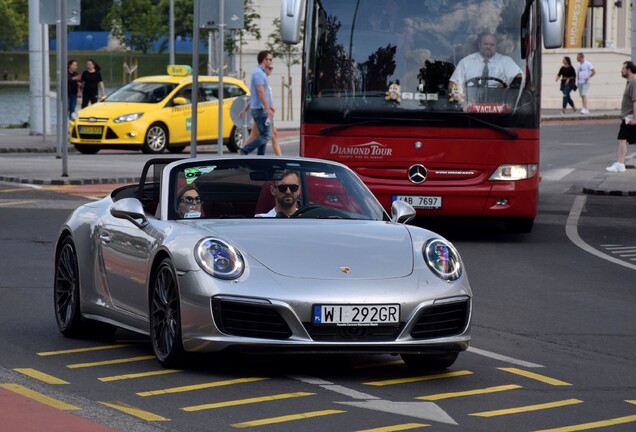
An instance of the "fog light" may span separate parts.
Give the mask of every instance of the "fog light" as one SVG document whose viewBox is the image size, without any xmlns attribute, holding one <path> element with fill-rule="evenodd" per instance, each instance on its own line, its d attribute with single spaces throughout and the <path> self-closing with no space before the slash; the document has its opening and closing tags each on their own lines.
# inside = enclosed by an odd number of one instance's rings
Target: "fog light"
<svg viewBox="0 0 636 432">
<path fill-rule="evenodd" d="M 507 198 L 500 198 L 496 200 L 496 205 L 500 205 L 503 206 L 508 205 L 508 201 L 509 202 Z"/>
<path fill-rule="evenodd" d="M 136 135 L 136 133 L 134 132 L 130 132 L 127 134 L 129 138 L 134 138 Z"/>
</svg>

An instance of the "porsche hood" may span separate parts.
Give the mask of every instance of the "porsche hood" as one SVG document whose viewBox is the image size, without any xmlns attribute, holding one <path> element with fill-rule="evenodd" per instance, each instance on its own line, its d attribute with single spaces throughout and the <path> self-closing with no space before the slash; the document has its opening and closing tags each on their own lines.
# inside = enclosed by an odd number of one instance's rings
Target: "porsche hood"
<svg viewBox="0 0 636 432">
<path fill-rule="evenodd" d="M 250 256 L 275 273 L 289 277 L 321 279 L 374 279 L 406 277 L 413 272 L 413 250 L 412 241 L 408 229 L 402 225 L 369 223 L 365 221 L 351 221 L 347 223 L 334 224 L 329 221 L 310 221 L 268 220 L 259 222 L 272 224 L 265 229 L 260 224 L 213 226 L 211 231 L 216 231 L 237 246 L 242 253 Z"/>
</svg>

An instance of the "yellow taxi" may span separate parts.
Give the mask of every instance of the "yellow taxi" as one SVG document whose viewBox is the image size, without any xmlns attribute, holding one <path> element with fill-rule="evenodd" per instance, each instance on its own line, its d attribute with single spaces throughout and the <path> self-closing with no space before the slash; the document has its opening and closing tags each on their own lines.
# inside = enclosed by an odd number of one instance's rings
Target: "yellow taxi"
<svg viewBox="0 0 636 432">
<path fill-rule="evenodd" d="M 166 151 L 179 154 L 191 141 L 192 103 L 193 98 L 191 69 L 187 66 L 174 66 L 168 66 L 168 75 L 142 77 L 118 89 L 104 99 L 79 111 L 70 125 L 70 141 L 80 153 L 95 154 L 101 149 L 111 149 L 115 148 L 138 149 L 150 154 Z M 197 108 L 197 144 L 216 144 L 218 141 L 219 77 L 199 76 Z M 242 128 L 237 128 L 233 123 L 230 116 L 230 109 L 236 98 L 249 94 L 249 90 L 243 81 L 233 78 L 223 77 L 223 133 L 224 143 L 231 152 L 237 152 L 243 143 Z"/>
</svg>

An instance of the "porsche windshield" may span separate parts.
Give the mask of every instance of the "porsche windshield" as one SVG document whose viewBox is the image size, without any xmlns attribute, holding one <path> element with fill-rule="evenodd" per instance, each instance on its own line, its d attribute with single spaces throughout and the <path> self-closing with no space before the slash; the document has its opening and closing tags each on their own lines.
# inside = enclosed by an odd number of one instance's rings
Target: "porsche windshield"
<svg viewBox="0 0 636 432">
<path fill-rule="evenodd" d="M 352 119 L 419 118 L 424 113 L 472 113 L 504 116 L 525 107 L 534 115 L 536 98 L 533 74 L 539 67 L 532 54 L 537 40 L 536 8 L 524 0 L 323 0 L 312 2 L 307 14 L 304 109 L 308 122 L 317 121 L 316 117 L 331 111 L 337 111 Z M 522 45 L 521 37 L 522 29 L 527 36 Z"/>
</svg>

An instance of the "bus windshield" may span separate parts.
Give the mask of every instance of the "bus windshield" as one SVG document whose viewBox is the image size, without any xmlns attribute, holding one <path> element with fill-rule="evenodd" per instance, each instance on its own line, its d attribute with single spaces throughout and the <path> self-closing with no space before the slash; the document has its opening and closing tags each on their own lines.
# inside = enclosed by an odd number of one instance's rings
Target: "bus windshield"
<svg viewBox="0 0 636 432">
<path fill-rule="evenodd" d="M 538 104 L 538 79 L 532 75 L 539 70 L 537 56 L 533 55 L 538 42 L 536 9 L 525 0 L 322 0 L 310 2 L 306 18 L 305 65 L 303 109 L 305 123 L 353 124 L 363 122 L 402 121 L 406 124 L 427 121 L 448 127 L 447 121 L 468 116 L 483 119 L 482 123 L 511 126 L 511 118 L 515 118 L 514 127 L 536 127 Z"/>
</svg>

